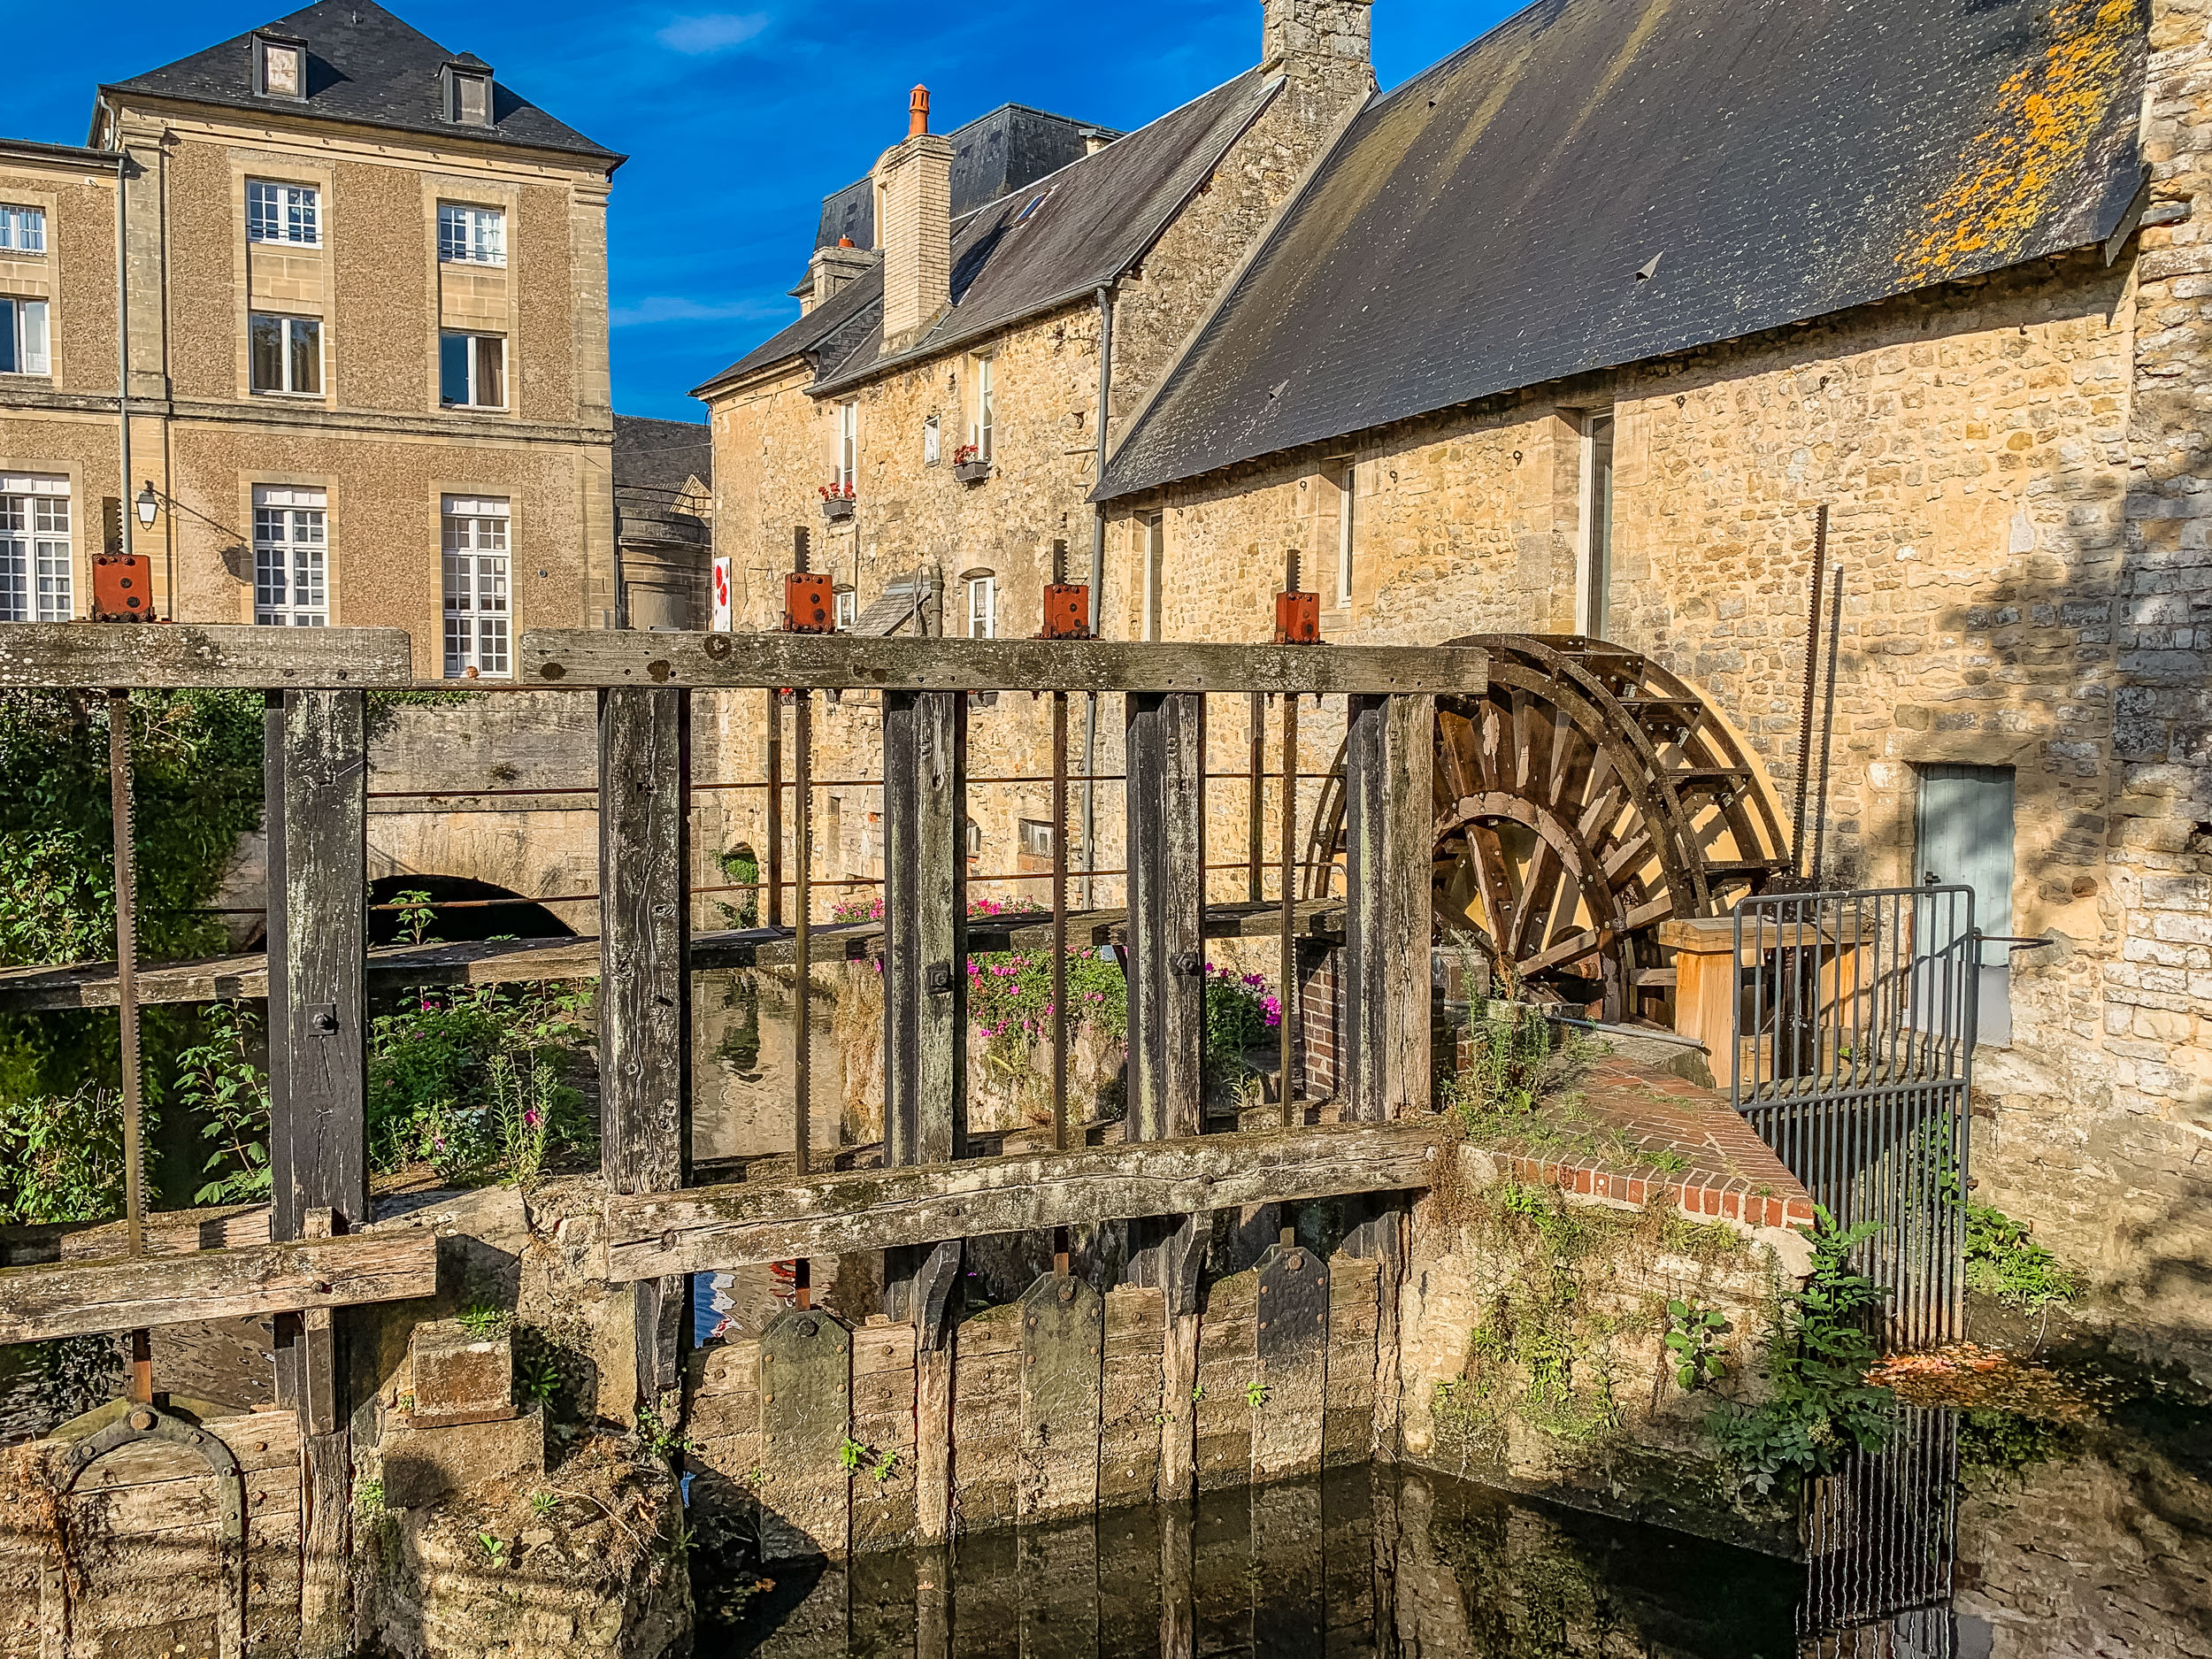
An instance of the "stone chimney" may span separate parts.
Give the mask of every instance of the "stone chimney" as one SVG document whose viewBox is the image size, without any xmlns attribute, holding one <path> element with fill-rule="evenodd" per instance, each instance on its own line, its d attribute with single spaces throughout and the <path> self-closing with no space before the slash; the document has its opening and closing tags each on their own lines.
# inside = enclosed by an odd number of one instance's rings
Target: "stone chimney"
<svg viewBox="0 0 2212 1659">
<path fill-rule="evenodd" d="M 941 317 L 950 304 L 950 167 L 955 151 L 947 139 L 928 132 L 928 90 L 918 85 L 910 96 L 909 137 L 880 157 L 875 171 L 879 213 L 878 234 L 884 261 L 883 351 L 887 355 L 905 349 Z"/>
<path fill-rule="evenodd" d="M 1371 51 L 1371 0 L 1263 0 L 1263 66 L 1282 72 L 1294 82 L 1315 90 L 1363 97 L 1375 86 Z"/>
<path fill-rule="evenodd" d="M 810 259 L 807 279 L 791 292 L 800 299 L 803 316 L 864 274 L 873 265 L 876 257 L 872 252 L 857 249 L 849 238 L 841 238 L 835 246 L 818 249 Z"/>
</svg>

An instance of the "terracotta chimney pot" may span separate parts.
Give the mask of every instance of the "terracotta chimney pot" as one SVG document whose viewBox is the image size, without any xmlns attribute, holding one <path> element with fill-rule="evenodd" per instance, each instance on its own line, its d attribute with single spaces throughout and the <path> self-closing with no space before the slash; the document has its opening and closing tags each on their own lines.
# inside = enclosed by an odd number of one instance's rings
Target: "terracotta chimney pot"
<svg viewBox="0 0 2212 1659">
<path fill-rule="evenodd" d="M 929 95 L 926 87 L 918 85 L 912 89 L 910 100 L 910 137 L 924 135 L 929 132 Z"/>
</svg>

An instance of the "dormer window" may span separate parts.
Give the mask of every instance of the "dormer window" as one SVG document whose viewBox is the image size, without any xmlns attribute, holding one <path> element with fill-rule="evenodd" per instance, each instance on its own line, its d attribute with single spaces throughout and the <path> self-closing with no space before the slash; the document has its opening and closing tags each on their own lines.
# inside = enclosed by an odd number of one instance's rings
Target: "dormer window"
<svg viewBox="0 0 2212 1659">
<path fill-rule="evenodd" d="M 490 127 L 492 111 L 491 72 L 486 65 L 472 62 L 448 64 L 442 72 L 444 87 L 445 119 L 455 124 L 480 127 Z"/>
<path fill-rule="evenodd" d="M 302 42 L 268 35 L 254 36 L 256 91 L 261 96 L 295 100 L 305 98 L 305 45 Z"/>
</svg>

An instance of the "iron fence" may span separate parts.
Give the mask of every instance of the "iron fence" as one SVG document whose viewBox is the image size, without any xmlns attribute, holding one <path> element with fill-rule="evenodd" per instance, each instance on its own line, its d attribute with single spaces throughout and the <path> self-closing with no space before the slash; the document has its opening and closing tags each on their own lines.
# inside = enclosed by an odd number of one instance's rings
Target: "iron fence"
<svg viewBox="0 0 2212 1659">
<path fill-rule="evenodd" d="M 1734 1040 L 1729 1064 L 1733 1104 L 1840 1227 L 1877 1226 L 1856 1253 L 1862 1269 L 1890 1289 L 1888 1345 L 1909 1349 L 1945 1341 L 1959 1331 L 1970 1094 L 1981 949 L 1970 887 L 1936 887 L 1771 895 L 1747 899 L 1734 910 Z"/>
</svg>

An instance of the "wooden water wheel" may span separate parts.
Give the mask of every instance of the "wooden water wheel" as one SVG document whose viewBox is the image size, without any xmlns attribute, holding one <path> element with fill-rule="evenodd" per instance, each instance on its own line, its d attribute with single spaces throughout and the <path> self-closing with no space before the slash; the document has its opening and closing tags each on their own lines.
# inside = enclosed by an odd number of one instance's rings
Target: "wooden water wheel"
<svg viewBox="0 0 2212 1659">
<path fill-rule="evenodd" d="M 1436 724 L 1434 913 L 1439 942 L 1465 940 L 1502 965 L 1502 975 L 1534 997 L 1581 1007 L 1608 1022 L 1658 1013 L 1673 984 L 1655 930 L 1667 918 L 1720 914 L 1786 868 L 1786 843 L 1776 800 L 1733 731 L 1693 688 L 1640 652 L 1582 636 L 1473 635 L 1447 641 L 1490 653 L 1490 683 L 1483 694 L 1439 698 Z M 1309 846 L 1307 891 L 1322 895 L 1343 842 L 1342 755 L 1317 813 Z"/>
</svg>

